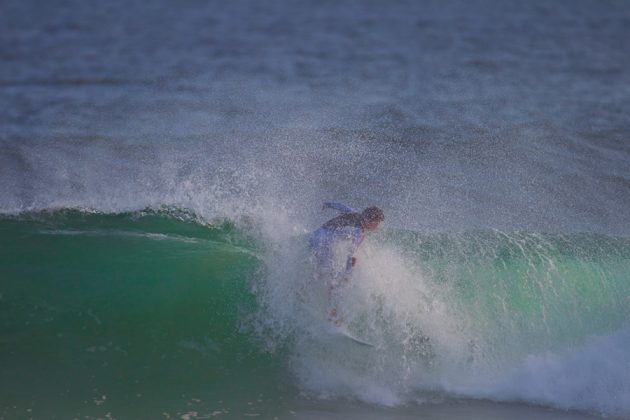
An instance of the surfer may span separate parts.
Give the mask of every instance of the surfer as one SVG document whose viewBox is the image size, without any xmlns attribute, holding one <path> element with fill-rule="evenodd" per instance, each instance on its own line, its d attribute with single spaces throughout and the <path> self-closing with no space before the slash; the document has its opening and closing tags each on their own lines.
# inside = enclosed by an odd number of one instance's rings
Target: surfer
<svg viewBox="0 0 630 420">
<path fill-rule="evenodd" d="M 339 211 L 341 214 L 327 221 L 310 236 L 309 245 L 316 259 L 319 275 L 327 284 L 329 307 L 329 320 L 337 325 L 341 323 L 337 308 L 340 290 L 349 280 L 352 269 L 356 264 L 355 252 L 363 241 L 366 230 L 375 230 L 384 219 L 384 213 L 380 208 L 373 206 L 367 208 L 361 212 L 357 212 L 345 204 L 334 202 L 324 202 L 323 209 L 329 208 Z"/>
</svg>

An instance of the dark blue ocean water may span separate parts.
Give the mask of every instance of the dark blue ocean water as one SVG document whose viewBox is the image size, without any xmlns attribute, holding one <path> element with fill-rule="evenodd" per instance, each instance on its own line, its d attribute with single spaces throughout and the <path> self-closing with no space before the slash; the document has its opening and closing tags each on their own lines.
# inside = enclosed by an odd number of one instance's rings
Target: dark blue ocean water
<svg viewBox="0 0 630 420">
<path fill-rule="evenodd" d="M 388 233 L 447 236 L 444 252 L 472 235 L 478 260 L 466 261 L 465 247 L 452 255 L 457 261 L 452 271 L 430 259 L 434 276 L 419 268 L 430 279 L 456 285 L 461 278 L 477 279 L 479 287 L 500 287 L 484 276 L 508 254 L 487 244 L 484 238 L 505 235 L 507 246 L 540 248 L 531 271 L 516 263 L 515 278 L 551 285 L 576 297 L 597 283 L 608 297 L 625 290 L 623 272 L 627 264 L 625 241 L 630 233 L 630 52 L 630 3 L 623 1 L 292 1 L 107 1 L 4 1 L 0 5 L 0 188 L 0 212 L 3 216 L 70 208 L 101 214 L 167 209 L 168 214 L 193 214 L 202 225 L 228 219 L 265 249 L 254 294 L 267 316 L 287 320 L 287 313 L 270 314 L 265 306 L 276 299 L 278 285 L 290 284 L 301 264 L 290 259 L 287 247 L 327 218 L 319 211 L 322 200 L 341 200 L 359 208 L 376 203 L 385 210 Z M 628 368 L 626 306 L 623 295 L 607 309 L 597 294 L 587 312 L 596 320 L 578 336 L 537 347 L 531 357 L 492 384 L 467 381 L 440 384 L 448 395 L 525 402 L 616 415 L 629 413 L 628 382 L 604 373 L 603 391 L 577 387 L 563 394 L 546 388 L 557 376 L 531 381 L 522 378 L 556 367 L 558 377 L 578 366 L 598 366 L 599 356 L 616 348 L 618 369 Z M 303 374 L 323 360 L 314 355 L 301 359 L 290 351 L 286 368 L 291 386 L 317 398 L 357 398 L 369 404 L 397 401 L 400 389 L 389 378 L 370 391 L 362 380 L 348 379 L 343 386 L 326 376 L 304 381 Z M 425 239 L 405 243 L 400 252 L 372 243 L 372 271 L 398 280 L 399 287 L 413 283 L 408 254 L 420 255 Z M 567 271 L 557 270 L 564 260 L 546 251 L 547 236 L 567 239 L 571 250 L 580 250 Z M 571 329 L 554 324 L 547 331 L 535 325 L 549 314 L 524 312 L 513 317 L 537 334 L 552 335 Z M 554 294 L 540 285 L 535 300 Z M 446 285 L 439 294 L 452 304 Z M 483 260 L 495 251 L 499 261 Z M 524 389 L 513 384 L 524 381 L 532 386 Z M 530 308 L 521 301 L 514 308 Z"/>
<path fill-rule="evenodd" d="M 628 108 L 630 97 L 628 38 L 630 11 L 625 1 L 531 2 L 501 1 L 447 2 L 188 2 L 182 6 L 163 1 L 110 3 L 5 1 L 0 14 L 1 89 L 2 211 L 69 205 L 116 208 L 175 202 L 189 203 L 200 195 L 227 194 L 225 183 L 261 200 L 261 189 L 271 190 L 272 200 L 306 213 L 321 196 L 385 204 L 395 224 L 440 230 L 484 227 L 628 232 L 630 189 L 628 181 Z M 181 195 L 185 183 L 195 198 Z"/>
</svg>

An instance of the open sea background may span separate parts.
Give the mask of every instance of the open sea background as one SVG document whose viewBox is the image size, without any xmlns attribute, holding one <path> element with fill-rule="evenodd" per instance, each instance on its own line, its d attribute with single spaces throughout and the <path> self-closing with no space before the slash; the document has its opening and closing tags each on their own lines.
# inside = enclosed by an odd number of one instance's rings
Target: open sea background
<svg viewBox="0 0 630 420">
<path fill-rule="evenodd" d="M 0 418 L 305 418 L 574 419 L 630 416 L 630 1 L 231 1 L 5 1 L 0 2 L 0 243 Z M 376 345 L 370 350 L 326 333 L 322 297 L 306 247 L 309 232 L 335 214 L 320 211 L 323 200 L 344 201 L 358 209 L 375 204 L 385 209 L 386 222 L 366 239 L 342 307 L 350 329 Z"/>
</svg>

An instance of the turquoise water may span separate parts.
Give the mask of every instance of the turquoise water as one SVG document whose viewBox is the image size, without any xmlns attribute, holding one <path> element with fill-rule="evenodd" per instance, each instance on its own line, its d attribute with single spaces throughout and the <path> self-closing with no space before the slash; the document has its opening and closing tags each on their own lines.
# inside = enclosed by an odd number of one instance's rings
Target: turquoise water
<svg viewBox="0 0 630 420">
<path fill-rule="evenodd" d="M 221 414 L 238 417 L 247 414 L 282 416 L 295 409 L 296 398 L 330 398 L 402 407 L 435 398 L 481 398 L 517 400 L 616 414 L 628 412 L 622 394 L 628 387 L 627 378 L 613 374 L 629 362 L 625 355 L 608 354 L 611 370 L 578 374 L 593 383 L 604 383 L 592 400 L 581 406 L 581 391 L 548 402 L 543 395 L 527 396 L 527 380 L 545 380 L 545 369 L 522 361 L 540 354 L 556 353 L 553 368 L 562 369 L 565 361 L 589 363 L 590 337 L 596 334 L 629 336 L 623 324 L 629 312 L 630 239 L 598 235 L 550 235 L 485 231 L 457 234 L 425 235 L 408 231 L 385 230 L 367 240 L 363 265 L 369 268 L 356 271 L 346 304 L 350 326 L 375 342 L 377 349 L 369 353 L 346 342 L 332 341 L 313 327 L 296 294 L 303 279 L 289 273 L 308 272 L 306 261 L 296 261 L 297 271 L 288 271 L 281 247 L 277 250 L 249 225 L 226 221 L 204 222 L 189 212 L 171 210 L 108 214 L 71 210 L 4 216 L 0 221 L 1 313 L 0 355 L 2 415 L 14 419 L 22 414 L 102 417 L 108 414 L 124 418 Z M 558 379 L 568 388 L 573 380 L 569 370 Z M 291 249 L 306 238 L 300 234 L 292 239 Z"/>
<path fill-rule="evenodd" d="M 147 417 L 160 416 L 162 412 L 187 408 L 187 404 L 220 410 L 231 406 L 230 399 L 239 399 L 239 406 L 246 406 L 245 400 L 256 400 L 268 390 L 265 384 L 281 376 L 281 356 L 268 354 L 258 348 L 250 335 L 239 330 L 242 319 L 255 310 L 255 297 L 250 291 L 249 283 L 260 262 L 254 244 L 241 236 L 229 225 L 207 226 L 169 216 L 132 214 L 106 215 L 67 211 L 1 221 L 2 312 L 1 361 L 3 377 L 13 379 L 1 383 L 4 414 L 10 416 L 28 407 L 39 413 L 100 415 L 123 407 L 127 417 L 142 413 Z M 273 396 L 277 397 L 281 384 L 271 388 Z"/>
</svg>

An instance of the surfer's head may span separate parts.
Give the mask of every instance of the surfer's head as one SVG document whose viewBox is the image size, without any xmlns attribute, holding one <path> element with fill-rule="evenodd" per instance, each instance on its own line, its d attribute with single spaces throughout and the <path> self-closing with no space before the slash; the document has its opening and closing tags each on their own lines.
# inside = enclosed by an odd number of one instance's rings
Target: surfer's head
<svg viewBox="0 0 630 420">
<path fill-rule="evenodd" d="M 376 206 L 372 206 L 367 208 L 361 213 L 363 217 L 365 223 L 365 227 L 369 230 L 373 230 L 377 228 L 380 222 L 384 221 L 384 214 L 382 210 Z"/>
</svg>

